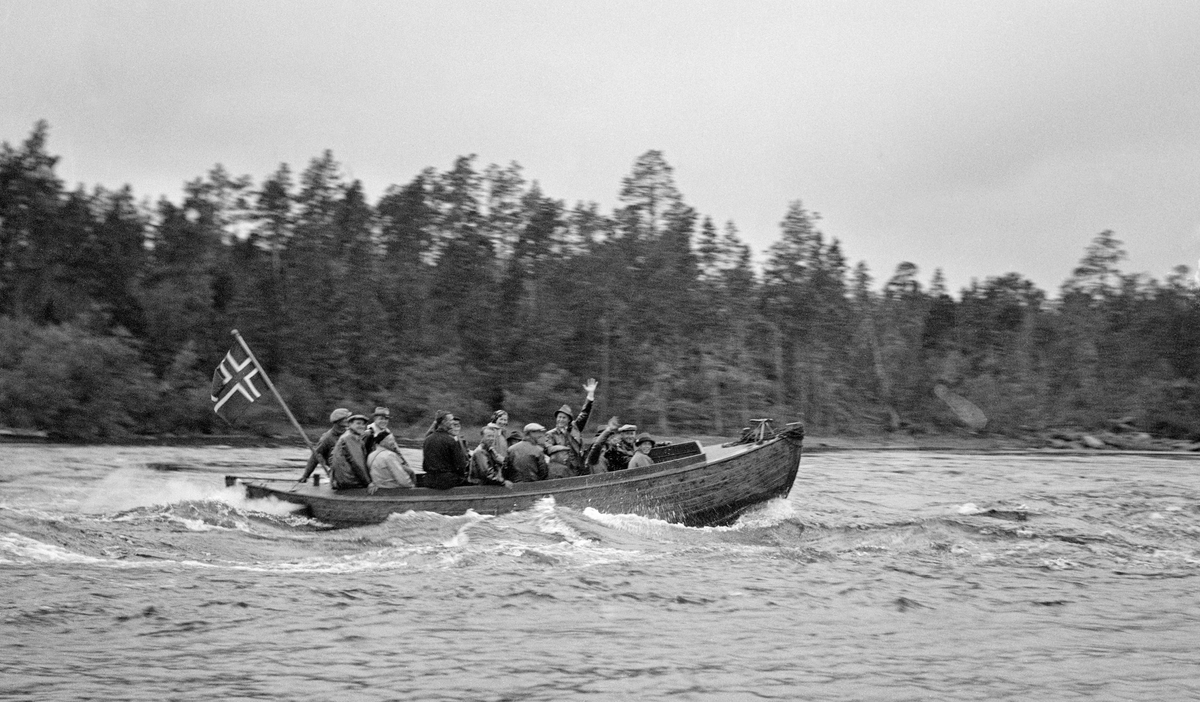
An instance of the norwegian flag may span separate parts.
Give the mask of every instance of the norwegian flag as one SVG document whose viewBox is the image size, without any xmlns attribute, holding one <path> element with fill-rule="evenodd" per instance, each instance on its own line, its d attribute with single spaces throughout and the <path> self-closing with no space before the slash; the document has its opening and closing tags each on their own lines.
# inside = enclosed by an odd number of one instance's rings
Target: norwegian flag
<svg viewBox="0 0 1200 702">
<path fill-rule="evenodd" d="M 214 403 L 214 412 L 223 419 L 232 424 L 261 394 L 255 383 L 255 379 L 260 375 L 261 370 L 250 356 L 241 348 L 234 346 L 227 353 L 216 369 L 213 376 L 211 398 Z"/>
</svg>

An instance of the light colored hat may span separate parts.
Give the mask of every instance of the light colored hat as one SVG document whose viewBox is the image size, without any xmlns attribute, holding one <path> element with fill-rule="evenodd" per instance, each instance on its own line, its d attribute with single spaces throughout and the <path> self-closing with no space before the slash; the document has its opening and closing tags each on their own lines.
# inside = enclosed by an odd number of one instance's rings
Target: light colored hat
<svg viewBox="0 0 1200 702">
<path fill-rule="evenodd" d="M 618 432 L 637 432 L 637 425 L 631 424 L 626 424 L 619 427 Z"/>
<path fill-rule="evenodd" d="M 390 412 L 388 408 L 384 407 L 376 407 L 374 411 L 373 416 L 377 417 L 381 416 L 385 417 L 390 418 Z"/>
<path fill-rule="evenodd" d="M 563 404 L 555 413 L 555 417 L 558 414 L 565 414 L 569 419 L 573 417 L 573 414 L 569 405 Z"/>
<path fill-rule="evenodd" d="M 362 414 L 354 414 L 349 416 L 347 420 L 349 422 L 356 420 L 361 420 L 367 423 L 371 422 L 370 418 Z"/>
<path fill-rule="evenodd" d="M 524 426 L 523 432 L 527 434 L 533 431 L 545 431 L 545 427 L 540 424 L 536 423 L 529 423 Z"/>
<path fill-rule="evenodd" d="M 352 412 L 345 408 L 338 408 L 333 410 L 329 418 L 330 424 L 337 423 L 350 417 Z"/>
</svg>

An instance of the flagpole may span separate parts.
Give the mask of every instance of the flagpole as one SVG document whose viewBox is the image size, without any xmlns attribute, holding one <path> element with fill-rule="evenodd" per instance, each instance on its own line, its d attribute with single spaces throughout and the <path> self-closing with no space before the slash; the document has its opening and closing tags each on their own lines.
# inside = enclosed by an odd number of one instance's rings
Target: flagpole
<svg viewBox="0 0 1200 702">
<path fill-rule="evenodd" d="M 315 451 L 314 446 L 309 438 L 288 407 L 270 379 L 262 365 L 258 361 L 243 338 L 237 330 L 233 329 L 231 333 L 235 336 L 246 353 L 251 360 L 259 370 L 265 383 L 275 396 L 287 415 L 289 419 L 304 440 L 310 451 Z"/>
</svg>

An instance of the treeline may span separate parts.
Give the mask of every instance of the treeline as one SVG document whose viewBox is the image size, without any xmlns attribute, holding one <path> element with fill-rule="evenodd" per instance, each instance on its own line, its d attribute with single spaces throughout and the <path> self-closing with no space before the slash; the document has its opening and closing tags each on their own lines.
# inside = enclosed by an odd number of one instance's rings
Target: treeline
<svg viewBox="0 0 1200 702">
<path fill-rule="evenodd" d="M 296 175 L 286 164 L 259 182 L 218 167 L 184 185 L 181 201 L 138 202 L 130 188 L 65 189 L 47 149 L 47 125 L 40 122 L 21 145 L 0 147 L 0 426 L 41 429 L 63 437 L 102 439 L 135 433 L 227 431 L 209 407 L 209 378 L 239 328 L 301 420 L 319 425 L 332 407 L 388 405 L 401 424 L 423 425 L 436 409 L 449 409 L 478 424 L 493 408 L 506 407 L 517 422 L 546 419 L 562 401 L 578 404 L 586 377 L 599 378 L 598 416 L 620 415 L 661 434 L 734 432 L 755 416 L 803 420 L 818 431 L 947 430 L 959 424 L 937 385 L 971 401 L 986 413 L 992 432 L 1062 425 L 1090 426 L 1120 415 L 1163 435 L 1200 437 L 1200 296 L 1181 265 L 1163 282 L 1119 270 L 1125 251 L 1110 231 L 1099 234 L 1053 299 L 1017 273 L 989 278 L 951 296 L 937 271 L 926 287 L 910 262 L 877 284 L 864 262 L 850 267 L 838 241 L 822 234 L 817 216 L 796 200 L 786 210 L 777 239 L 759 266 L 733 223 L 717 224 L 686 203 L 661 152 L 645 152 L 620 184 L 618 208 L 607 213 L 594 203 L 566 204 L 527 179 L 518 165 L 480 167 L 474 156 L 459 157 L 446 172 L 429 168 L 370 202 L 360 181 L 347 179 L 328 150 Z M 252 427 L 279 417 L 278 409 L 260 403 L 245 420 Z"/>
</svg>

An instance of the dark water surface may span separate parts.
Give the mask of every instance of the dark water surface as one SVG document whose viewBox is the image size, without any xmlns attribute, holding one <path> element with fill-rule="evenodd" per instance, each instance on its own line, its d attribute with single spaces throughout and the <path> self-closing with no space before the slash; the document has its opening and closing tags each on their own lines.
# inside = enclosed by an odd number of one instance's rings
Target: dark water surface
<svg viewBox="0 0 1200 702">
<path fill-rule="evenodd" d="M 791 700 L 1196 700 L 1200 690 L 1200 462 L 1175 457 L 966 455 L 924 452 L 860 452 L 806 455 L 790 499 L 765 505 L 730 528 L 693 529 L 635 517 L 565 509 L 547 501 L 528 512 L 493 518 L 409 513 L 377 526 L 338 530 L 292 515 L 284 504 L 248 501 L 222 484 L 223 473 L 300 474 L 300 457 L 293 449 L 151 448 L 8 446 L 0 479 L 0 696 L 6 699 L 554 700 L 565 699 Z"/>
</svg>

